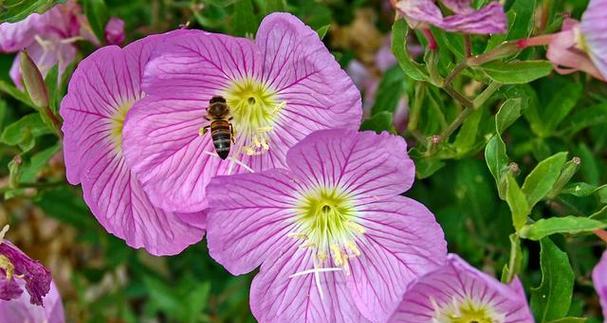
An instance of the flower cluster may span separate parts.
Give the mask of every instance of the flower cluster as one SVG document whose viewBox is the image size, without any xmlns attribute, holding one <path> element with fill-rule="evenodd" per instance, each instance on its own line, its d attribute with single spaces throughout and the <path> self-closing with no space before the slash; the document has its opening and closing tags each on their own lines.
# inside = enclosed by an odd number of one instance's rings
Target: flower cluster
<svg viewBox="0 0 607 323">
<path fill-rule="evenodd" d="M 257 319 L 264 322 L 383 322 L 405 318 L 411 300 L 429 304 L 417 314 L 440 321 L 463 319 L 529 322 L 528 306 L 518 280 L 507 287 L 464 264 L 457 256 L 448 257 L 443 232 L 430 211 L 421 203 L 400 195 L 412 186 L 416 171 L 403 138 L 386 133 L 358 132 L 362 113 L 360 93 L 312 29 L 290 14 L 274 13 L 264 18 L 254 40 L 194 30 L 181 30 L 146 37 L 122 48 L 113 45 L 98 50 L 78 64 L 60 109 L 63 123 L 66 170 L 69 183 L 82 185 L 84 198 L 96 218 L 111 233 L 125 240 L 128 245 L 159 255 L 177 254 L 207 234 L 210 255 L 235 276 L 260 269 L 251 286 L 251 309 Z M 460 284 L 449 284 L 439 295 L 423 286 L 446 275 L 461 278 Z M 216 154 L 216 145 L 229 149 L 228 157 Z M 459 11 L 467 13 L 471 10 L 462 4 Z"/>
</svg>

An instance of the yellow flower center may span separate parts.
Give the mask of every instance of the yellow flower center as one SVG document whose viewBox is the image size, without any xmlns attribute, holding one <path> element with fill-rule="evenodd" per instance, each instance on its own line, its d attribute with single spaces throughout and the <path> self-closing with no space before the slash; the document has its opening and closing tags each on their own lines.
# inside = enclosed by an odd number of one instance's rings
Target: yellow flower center
<svg viewBox="0 0 607 323">
<path fill-rule="evenodd" d="M 116 151 L 120 152 L 122 148 L 122 135 L 124 124 L 125 119 L 128 112 L 135 102 L 127 101 L 118 107 L 110 119 L 110 136 L 111 140 L 114 145 Z"/>
<path fill-rule="evenodd" d="M 356 239 L 366 231 L 357 221 L 356 211 L 347 195 L 337 188 L 318 188 L 305 193 L 300 199 L 300 203 L 296 210 L 297 215 L 295 220 L 296 230 L 289 236 L 302 240 L 304 247 L 312 248 L 315 252 L 315 266 L 320 267 L 327 265 L 327 258 L 331 256 L 333 264 L 348 273 L 348 258 L 360 256 L 360 252 L 356 245 Z"/>
<path fill-rule="evenodd" d="M 435 312 L 435 316 L 433 319 L 433 323 L 503 323 L 505 320 L 505 315 L 495 310 L 492 304 L 484 302 L 477 301 L 469 297 L 463 299 L 454 298 L 450 304 L 440 307 L 434 302 Z"/>
<path fill-rule="evenodd" d="M 252 78 L 245 78 L 233 81 L 223 94 L 226 100 L 233 118 L 232 122 L 237 142 L 241 143 L 243 147 L 243 152 L 248 155 L 254 155 L 263 153 L 269 149 L 269 135 L 285 104 L 285 101 L 280 102 L 277 97 L 277 93 L 267 85 Z"/>
</svg>

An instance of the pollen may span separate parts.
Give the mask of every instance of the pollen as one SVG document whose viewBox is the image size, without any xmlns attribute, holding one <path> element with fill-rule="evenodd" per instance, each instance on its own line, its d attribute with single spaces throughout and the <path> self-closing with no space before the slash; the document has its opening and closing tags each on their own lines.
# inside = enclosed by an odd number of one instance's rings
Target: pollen
<svg viewBox="0 0 607 323">
<path fill-rule="evenodd" d="M 125 119 L 128 112 L 132 106 L 134 102 L 128 101 L 119 106 L 113 114 L 110 120 L 110 136 L 111 140 L 115 148 L 119 153 L 122 149 L 122 135 L 124 124 Z"/>
<path fill-rule="evenodd" d="M 360 255 L 361 253 L 357 245 L 357 239 L 365 233 L 364 227 L 358 223 L 357 212 L 353 206 L 350 197 L 338 188 L 315 188 L 302 195 L 296 213 L 295 226 L 296 230 L 288 236 L 300 240 L 302 248 L 311 248 L 314 252 L 315 264 L 320 268 L 331 266 L 337 267 L 349 274 L 349 259 Z"/>
<path fill-rule="evenodd" d="M 438 305 L 435 300 L 431 300 L 435 310 L 435 314 L 432 323 L 469 323 L 473 322 L 478 323 L 500 323 L 505 322 L 505 315 L 495 310 L 494 306 L 490 302 L 478 300 L 468 296 L 464 298 L 458 297 L 454 297 L 451 302 L 441 306 Z"/>
<path fill-rule="evenodd" d="M 242 152 L 247 155 L 257 155 L 262 154 L 270 149 L 270 135 L 274 128 L 274 126 L 286 104 L 286 101 L 280 101 L 276 92 L 271 87 L 264 83 L 251 78 L 243 78 L 232 82 L 225 91 L 224 96 L 231 111 L 232 121 L 235 129 L 236 141 L 242 145 Z"/>
</svg>

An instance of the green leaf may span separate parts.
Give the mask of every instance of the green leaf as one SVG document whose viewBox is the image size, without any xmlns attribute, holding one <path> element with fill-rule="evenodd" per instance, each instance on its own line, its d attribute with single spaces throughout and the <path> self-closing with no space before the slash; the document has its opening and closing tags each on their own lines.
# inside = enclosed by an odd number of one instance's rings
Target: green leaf
<svg viewBox="0 0 607 323">
<path fill-rule="evenodd" d="M 36 109 L 36 107 L 32 102 L 30 99 L 28 94 L 20 90 L 11 84 L 8 83 L 2 80 L 0 80 L 0 91 L 5 93 L 9 95 L 15 99 L 23 103 L 32 108 Z"/>
<path fill-rule="evenodd" d="M 559 319 L 550 321 L 549 323 L 583 323 L 587 321 L 587 318 L 579 317 L 566 317 Z"/>
<path fill-rule="evenodd" d="M 84 0 L 83 7 L 84 5 L 84 12 L 95 35 L 100 42 L 105 42 L 105 27 L 110 18 L 108 10 L 104 0 Z"/>
<path fill-rule="evenodd" d="M 574 275 L 567 254 L 563 252 L 547 237 L 539 241 L 541 246 L 540 259 L 540 263 L 542 274 L 542 280 L 539 286 L 531 289 L 531 306 L 538 323 L 547 322 L 562 318 L 568 314 L 572 296 Z"/>
<path fill-rule="evenodd" d="M 424 67 L 420 64 L 414 61 L 412 57 L 409 54 L 407 46 L 408 25 L 404 19 L 400 19 L 393 24 L 392 31 L 392 42 L 391 44 L 392 50 L 400 66 L 409 77 L 415 80 L 422 81 L 426 81 L 429 79 Z"/>
<path fill-rule="evenodd" d="M 521 98 L 509 98 L 501 105 L 497 113 L 495 118 L 496 126 L 496 131 L 500 134 L 514 123 L 521 115 Z"/>
<path fill-rule="evenodd" d="M 502 183 L 501 179 L 503 170 L 507 168 L 508 158 L 506 154 L 506 148 L 505 144 L 499 135 L 496 135 L 490 139 L 485 148 L 484 156 L 488 167 L 495 180 L 498 187 L 498 191 L 500 198 L 504 199 L 504 190 L 500 184 Z"/>
<path fill-rule="evenodd" d="M 520 237 L 532 240 L 540 240 L 550 235 L 560 233 L 574 234 L 586 232 L 589 232 L 607 227 L 607 224 L 597 220 L 584 217 L 568 216 L 563 217 L 554 217 L 545 219 L 541 219 L 534 223 L 525 226 L 520 232 Z"/>
<path fill-rule="evenodd" d="M 393 126 L 392 121 L 393 117 L 392 113 L 386 111 L 382 111 L 377 113 L 370 118 L 364 121 L 361 126 L 361 130 L 372 130 L 377 132 L 388 131 L 393 132 Z"/>
<path fill-rule="evenodd" d="M 20 182 L 25 183 L 31 183 L 35 182 L 37 176 L 40 172 L 47 164 L 50 159 L 58 152 L 60 148 L 59 145 L 55 145 L 38 152 L 33 155 L 30 160 L 21 167 L 21 175 Z"/>
<path fill-rule="evenodd" d="M 517 234 L 510 234 L 509 238 L 511 247 L 510 252 L 509 263 L 504 269 L 501 279 L 502 283 L 510 283 L 514 277 L 519 273 L 522 266 L 522 261 L 523 256 L 521 247 L 520 240 Z"/>
<path fill-rule="evenodd" d="M 528 38 L 532 33 L 535 21 L 534 18 L 536 4 L 536 0 L 515 0 L 506 13 L 509 25 L 507 34 L 497 34 L 492 36 L 487 47 L 487 50 L 491 49 L 506 40 L 510 40 Z"/>
<path fill-rule="evenodd" d="M 265 13 L 267 14 L 273 12 L 279 12 L 286 11 L 286 1 L 284 0 L 266 0 L 261 2 L 265 4 Z"/>
<path fill-rule="evenodd" d="M 505 84 L 519 84 L 528 83 L 539 78 L 546 76 L 552 71 L 552 64 L 547 61 L 535 60 L 537 61 L 529 60 L 529 61 L 499 62 L 495 62 L 484 64 L 478 68 L 489 78 L 494 81 Z"/>
<path fill-rule="evenodd" d="M 18 145 L 24 152 L 33 148 L 35 142 L 35 138 L 45 134 L 53 133 L 44 123 L 38 113 L 34 113 L 25 116 L 19 120 L 7 126 L 0 137 L 0 142 L 11 146 Z"/>
<path fill-rule="evenodd" d="M 589 196 L 600 190 L 607 188 L 607 184 L 600 186 L 590 184 L 583 182 L 578 182 L 576 183 L 571 183 L 564 187 L 561 193 L 565 194 L 569 194 L 578 197 L 584 197 Z"/>
<path fill-rule="evenodd" d="M 527 198 L 528 204 L 531 209 L 534 205 L 542 199 L 550 192 L 557 181 L 560 175 L 567 158 L 567 152 L 560 152 L 540 162 L 525 179 L 522 188 L 522 190 Z"/>
<path fill-rule="evenodd" d="M 234 4 L 234 12 L 232 22 L 235 35 L 243 36 L 252 35 L 256 32 L 258 25 L 258 21 L 254 11 L 252 0 L 237 0 Z"/>
<path fill-rule="evenodd" d="M 512 174 L 507 174 L 505 178 L 506 182 L 506 191 L 505 198 L 511 212 L 513 225 L 517 233 L 527 222 L 527 217 L 529 213 L 530 209 L 524 194 Z"/>
<path fill-rule="evenodd" d="M 479 127 L 481 122 L 483 118 L 483 113 L 486 109 L 477 109 L 466 118 L 457 134 L 456 138 L 453 144 L 460 155 L 464 154 L 473 147 L 474 147 L 477 141 Z"/>
<path fill-rule="evenodd" d="M 545 132 L 545 135 L 549 135 L 556 130 L 558 126 L 568 115 L 582 96 L 583 88 L 581 84 L 564 79 L 558 78 L 555 80 L 560 80 L 562 81 L 550 83 L 551 86 L 546 94 L 549 98 L 549 100 L 542 100 L 545 105 L 545 109 L 543 115 L 543 120 Z M 554 88 L 554 84 L 559 87 Z"/>
<path fill-rule="evenodd" d="M 381 111 L 394 112 L 400 100 L 406 93 L 408 80 L 400 67 L 395 66 L 384 73 L 376 91 L 374 103 L 370 113 L 373 115 Z"/>
<path fill-rule="evenodd" d="M 559 126 L 558 132 L 568 136 L 572 135 L 586 128 L 599 125 L 607 124 L 607 103 L 604 103 L 577 110 L 568 118 L 564 119 L 562 126 Z"/>
<path fill-rule="evenodd" d="M 0 23 L 5 22 L 16 22 L 24 19 L 32 13 L 41 13 L 51 8 L 56 4 L 64 2 L 64 0 L 2 0 L 0 3 Z"/>
<path fill-rule="evenodd" d="M 321 40 L 324 39 L 325 36 L 329 29 L 330 29 L 331 25 L 329 24 L 330 25 L 326 25 L 316 30 L 316 31 L 318 35 Z"/>
</svg>

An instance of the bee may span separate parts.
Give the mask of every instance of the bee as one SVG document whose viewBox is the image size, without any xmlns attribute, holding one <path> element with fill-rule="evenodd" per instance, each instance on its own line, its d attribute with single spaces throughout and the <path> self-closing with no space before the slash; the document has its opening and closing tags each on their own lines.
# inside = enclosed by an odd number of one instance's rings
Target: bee
<svg viewBox="0 0 607 323">
<path fill-rule="evenodd" d="M 229 154 L 231 143 L 234 143 L 234 134 L 233 127 L 231 123 L 232 117 L 230 113 L 230 109 L 225 100 L 222 96 L 215 96 L 210 99 L 206 117 L 204 118 L 210 122 L 210 124 L 202 128 L 204 133 L 210 128 L 211 136 L 216 152 L 221 159 L 225 160 Z"/>
</svg>

